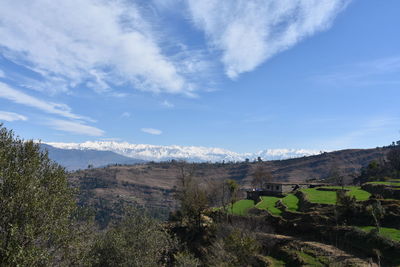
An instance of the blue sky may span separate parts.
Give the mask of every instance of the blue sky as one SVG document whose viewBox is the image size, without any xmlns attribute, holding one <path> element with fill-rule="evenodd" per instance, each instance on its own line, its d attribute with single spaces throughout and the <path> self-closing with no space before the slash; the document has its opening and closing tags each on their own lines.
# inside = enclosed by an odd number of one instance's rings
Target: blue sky
<svg viewBox="0 0 400 267">
<path fill-rule="evenodd" d="M 160 145 L 186 145 L 220 147 L 239 152 L 251 152 L 268 148 L 298 148 L 327 150 L 374 147 L 388 144 L 400 138 L 400 33 L 400 2 L 396 0 L 264 0 L 202 0 L 105 1 L 99 0 L 82 1 L 76 0 L 44 1 L 5 0 L 0 3 L 0 121 L 25 139 L 39 139 L 50 142 L 83 142 L 89 140 L 111 140 Z"/>
</svg>

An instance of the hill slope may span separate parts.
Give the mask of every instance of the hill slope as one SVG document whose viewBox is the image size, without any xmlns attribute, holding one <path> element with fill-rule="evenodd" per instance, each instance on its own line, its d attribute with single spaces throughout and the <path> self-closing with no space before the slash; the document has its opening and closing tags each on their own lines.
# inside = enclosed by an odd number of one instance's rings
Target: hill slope
<svg viewBox="0 0 400 267">
<path fill-rule="evenodd" d="M 110 203 L 119 199 L 132 201 L 151 208 L 169 210 L 175 207 L 176 203 L 173 198 L 173 189 L 177 182 L 179 171 L 175 162 L 166 162 L 156 163 L 150 163 L 128 166 L 116 166 L 78 171 L 70 174 L 70 180 L 77 186 L 81 188 L 81 194 L 85 196 L 83 201 L 99 203 L 100 199 Z M 273 178 L 277 181 L 304 181 L 311 178 L 320 179 L 327 179 L 331 168 L 338 168 L 349 180 L 359 171 L 361 167 L 366 165 L 372 160 L 382 158 L 387 151 L 386 147 L 376 149 L 358 149 L 344 150 L 307 157 L 293 159 L 255 163 L 229 163 L 225 164 L 219 163 L 196 163 L 191 165 L 195 170 L 195 178 L 205 181 L 233 179 L 239 182 L 243 188 L 251 188 L 252 173 L 259 163 L 273 174 Z"/>
</svg>

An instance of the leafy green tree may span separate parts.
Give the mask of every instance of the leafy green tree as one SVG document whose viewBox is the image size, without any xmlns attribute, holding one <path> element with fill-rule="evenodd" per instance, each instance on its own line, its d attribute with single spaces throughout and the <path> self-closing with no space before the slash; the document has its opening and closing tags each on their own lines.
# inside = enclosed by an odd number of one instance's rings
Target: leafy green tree
<svg viewBox="0 0 400 267">
<path fill-rule="evenodd" d="M 336 199 L 335 214 L 339 217 L 336 219 L 340 219 L 346 222 L 347 221 L 351 220 L 357 210 L 357 202 L 355 196 L 351 196 L 347 194 L 347 191 L 342 189 L 343 190 L 337 190 L 336 193 Z"/>
<path fill-rule="evenodd" d="M 214 205 L 220 207 L 222 206 L 224 212 L 227 212 L 229 207 L 232 209 L 233 208 L 233 204 L 237 201 L 238 197 L 238 194 L 239 186 L 235 180 L 229 179 L 227 179 L 216 183 L 210 188 L 215 190 L 212 193 L 216 195 L 218 201 L 215 201 Z"/>
<path fill-rule="evenodd" d="M 387 155 L 387 158 L 389 162 L 390 167 L 397 172 L 400 172 L 400 145 L 394 145 L 390 150 Z"/>
<path fill-rule="evenodd" d="M 77 223 L 74 219 L 77 209 L 73 191 L 68 185 L 66 173 L 63 168 L 49 159 L 47 152 L 42 152 L 38 144 L 31 141 L 24 141 L 14 136 L 13 132 L 9 131 L 0 124 L 0 252 L 0 266 L 39 266 L 52 265 L 56 261 L 58 265 L 64 264 L 75 264 L 77 248 L 75 229 Z"/>
<path fill-rule="evenodd" d="M 382 159 L 378 160 L 380 161 L 375 160 L 371 161 L 368 165 L 362 168 L 361 171 L 360 175 L 356 178 L 354 179 L 354 183 L 357 184 L 361 184 L 370 181 L 384 180 L 385 176 L 390 176 L 390 168 L 387 163 Z"/>
<path fill-rule="evenodd" d="M 236 202 L 238 198 L 238 194 L 239 186 L 235 180 L 233 180 L 229 179 L 225 181 L 229 195 L 230 205 L 233 212 L 233 206 L 235 202 Z"/>
<path fill-rule="evenodd" d="M 366 210 L 370 213 L 374 220 L 376 227 L 377 232 L 379 233 L 380 229 L 380 222 L 382 218 L 383 218 L 385 214 L 385 210 L 380 201 L 379 200 L 375 200 L 372 204 L 366 207 Z"/>
<path fill-rule="evenodd" d="M 375 160 L 370 162 L 367 166 L 361 169 L 361 174 L 353 181 L 356 183 L 364 183 L 370 181 L 385 180 L 398 177 L 400 173 L 400 141 L 396 141 L 398 142 L 393 142 L 393 144 L 389 146 L 389 151 L 386 156 L 386 159 L 381 159 L 378 161 Z"/>
</svg>

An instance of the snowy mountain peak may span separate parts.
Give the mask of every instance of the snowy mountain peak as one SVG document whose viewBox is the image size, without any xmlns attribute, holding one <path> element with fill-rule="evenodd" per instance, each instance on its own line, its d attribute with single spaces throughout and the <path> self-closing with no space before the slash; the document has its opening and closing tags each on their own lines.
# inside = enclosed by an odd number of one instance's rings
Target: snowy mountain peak
<svg viewBox="0 0 400 267">
<path fill-rule="evenodd" d="M 253 153 L 239 153 L 220 148 L 215 148 L 195 146 L 181 146 L 175 145 L 167 146 L 163 146 L 143 144 L 131 144 L 126 142 L 104 141 L 89 141 L 82 143 L 56 143 L 48 142 L 47 144 L 57 148 L 66 149 L 91 150 L 106 151 L 111 151 L 124 156 L 137 159 L 157 161 L 162 161 L 174 159 L 180 159 L 197 162 L 206 161 L 216 162 L 229 161 L 244 161 L 246 158 L 252 160 L 260 157 L 264 160 L 275 160 L 291 158 L 314 155 L 319 153 L 319 151 L 302 149 L 268 149 Z"/>
</svg>

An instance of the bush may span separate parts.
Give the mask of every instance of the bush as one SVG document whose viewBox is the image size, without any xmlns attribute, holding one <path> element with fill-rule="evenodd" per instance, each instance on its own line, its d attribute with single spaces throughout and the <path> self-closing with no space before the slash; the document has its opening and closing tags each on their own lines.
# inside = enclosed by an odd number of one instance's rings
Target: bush
<svg viewBox="0 0 400 267">
<path fill-rule="evenodd" d="M 168 254 L 177 247 L 177 242 L 170 236 L 158 222 L 139 211 L 132 208 L 127 208 L 123 219 L 114 227 L 110 229 L 98 238 L 90 252 L 90 261 L 92 266 L 155 266 L 159 266 L 169 260 Z"/>
<path fill-rule="evenodd" d="M 211 246 L 208 254 L 207 252 L 207 259 L 209 266 L 255 266 L 258 260 L 257 258 L 261 249 L 260 243 L 253 237 L 251 233 L 244 231 L 240 228 L 227 227 L 226 225 L 220 225 L 220 229 L 219 238 L 216 239 Z"/>
</svg>

